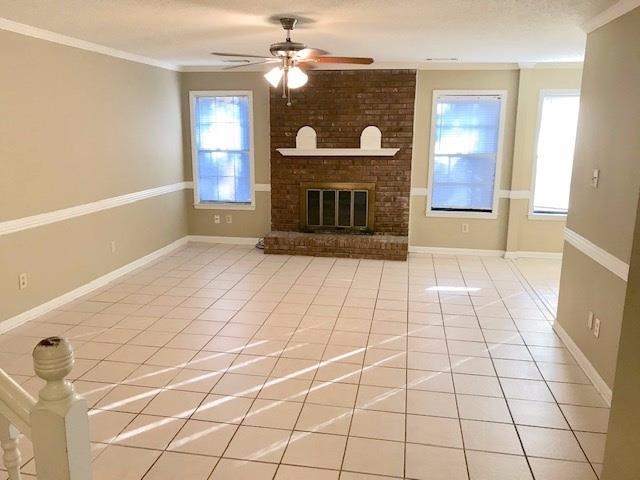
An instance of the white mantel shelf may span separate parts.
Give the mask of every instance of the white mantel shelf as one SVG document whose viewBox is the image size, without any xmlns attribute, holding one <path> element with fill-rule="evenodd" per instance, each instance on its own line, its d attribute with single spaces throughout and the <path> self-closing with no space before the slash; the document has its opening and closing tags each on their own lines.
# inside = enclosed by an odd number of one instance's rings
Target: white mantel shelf
<svg viewBox="0 0 640 480">
<path fill-rule="evenodd" d="M 363 148 L 322 148 L 310 149 L 288 148 L 279 148 L 276 150 L 284 156 L 394 156 L 399 150 L 399 148 L 361 149 Z"/>
</svg>

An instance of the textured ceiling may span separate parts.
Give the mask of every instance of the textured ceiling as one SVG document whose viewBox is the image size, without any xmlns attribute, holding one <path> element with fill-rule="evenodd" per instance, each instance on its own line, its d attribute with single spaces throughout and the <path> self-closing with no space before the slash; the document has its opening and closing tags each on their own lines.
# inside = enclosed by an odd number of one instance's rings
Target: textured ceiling
<svg viewBox="0 0 640 480">
<path fill-rule="evenodd" d="M 269 44 L 283 39 L 283 32 L 274 17 L 292 15 L 303 18 L 293 35 L 294 40 L 327 50 L 336 55 L 371 56 L 378 62 L 421 62 L 428 58 L 456 57 L 461 62 L 523 62 L 582 61 L 586 36 L 580 25 L 614 4 L 616 0 L 300 0 L 292 1 L 262 0 L 0 0 L 0 17 L 113 48 L 181 66 L 215 65 L 217 60 L 208 53 L 214 50 L 267 55 Z"/>
</svg>

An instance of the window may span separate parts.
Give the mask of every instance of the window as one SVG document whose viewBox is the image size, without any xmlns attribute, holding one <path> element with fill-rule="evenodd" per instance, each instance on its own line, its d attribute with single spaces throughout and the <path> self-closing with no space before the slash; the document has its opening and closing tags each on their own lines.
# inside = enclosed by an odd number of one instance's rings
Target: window
<svg viewBox="0 0 640 480">
<path fill-rule="evenodd" d="M 192 140 L 195 206 L 220 208 L 226 205 L 236 208 L 251 207 L 253 203 L 253 180 L 252 115 L 252 96 L 250 91 L 236 92 L 223 91 L 223 92 L 190 92 L 192 132 Z"/>
<path fill-rule="evenodd" d="M 537 214 L 546 214 L 565 215 L 568 210 L 570 185 L 578 118 L 579 104 L 579 91 L 543 91 L 541 95 L 534 179 L 534 192 L 532 206 L 532 213 Z"/>
<path fill-rule="evenodd" d="M 429 178 L 428 214 L 449 214 L 470 213 L 474 215 L 495 216 L 498 196 L 496 191 L 499 172 L 503 117 L 503 105 L 507 92 L 449 92 L 435 91 L 432 124 L 431 155 Z"/>
</svg>

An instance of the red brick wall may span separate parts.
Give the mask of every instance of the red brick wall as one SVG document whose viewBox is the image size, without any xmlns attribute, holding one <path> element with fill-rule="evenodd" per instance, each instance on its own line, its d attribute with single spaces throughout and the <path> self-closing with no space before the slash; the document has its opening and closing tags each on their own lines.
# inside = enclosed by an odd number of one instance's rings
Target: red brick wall
<svg viewBox="0 0 640 480">
<path fill-rule="evenodd" d="M 272 88 L 270 100 L 272 230 L 285 231 L 299 231 L 299 182 L 376 182 L 376 193 L 374 227 L 375 232 L 397 235 L 408 235 L 410 183 L 416 74 L 414 70 L 350 70 L 346 71 L 311 71 L 306 86 L 292 92 L 293 105 L 288 108 L 280 90 Z M 366 126 L 375 125 L 382 131 L 382 148 L 401 148 L 394 157 L 285 157 L 275 150 L 282 147 L 294 148 L 297 130 L 306 124 L 316 130 L 318 148 L 359 148 L 360 133 Z"/>
</svg>

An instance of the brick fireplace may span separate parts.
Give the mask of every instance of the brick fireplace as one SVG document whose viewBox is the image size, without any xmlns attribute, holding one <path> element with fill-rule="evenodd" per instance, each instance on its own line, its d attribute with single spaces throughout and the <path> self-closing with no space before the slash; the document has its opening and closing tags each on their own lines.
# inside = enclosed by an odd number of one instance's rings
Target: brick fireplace
<svg viewBox="0 0 640 480">
<path fill-rule="evenodd" d="M 265 252 L 348 257 L 406 259 L 408 227 L 415 87 L 416 74 L 414 70 L 353 70 L 349 71 L 311 71 L 306 86 L 293 93 L 293 106 L 287 107 L 278 90 L 272 89 L 270 101 L 271 147 L 271 199 L 272 232 L 265 237 Z M 365 128 L 372 125 L 380 129 L 382 148 L 399 148 L 393 156 L 367 155 L 367 150 L 347 156 L 323 155 L 321 149 L 352 149 L 360 147 L 360 135 Z M 281 154 L 277 148 L 295 148 L 297 131 L 303 126 L 311 126 L 317 134 L 317 152 L 309 156 L 290 156 Z M 368 209 L 364 226 L 360 209 L 365 197 Z M 308 217 L 311 204 L 313 219 Z M 321 206 L 316 213 L 316 202 Z"/>
</svg>

